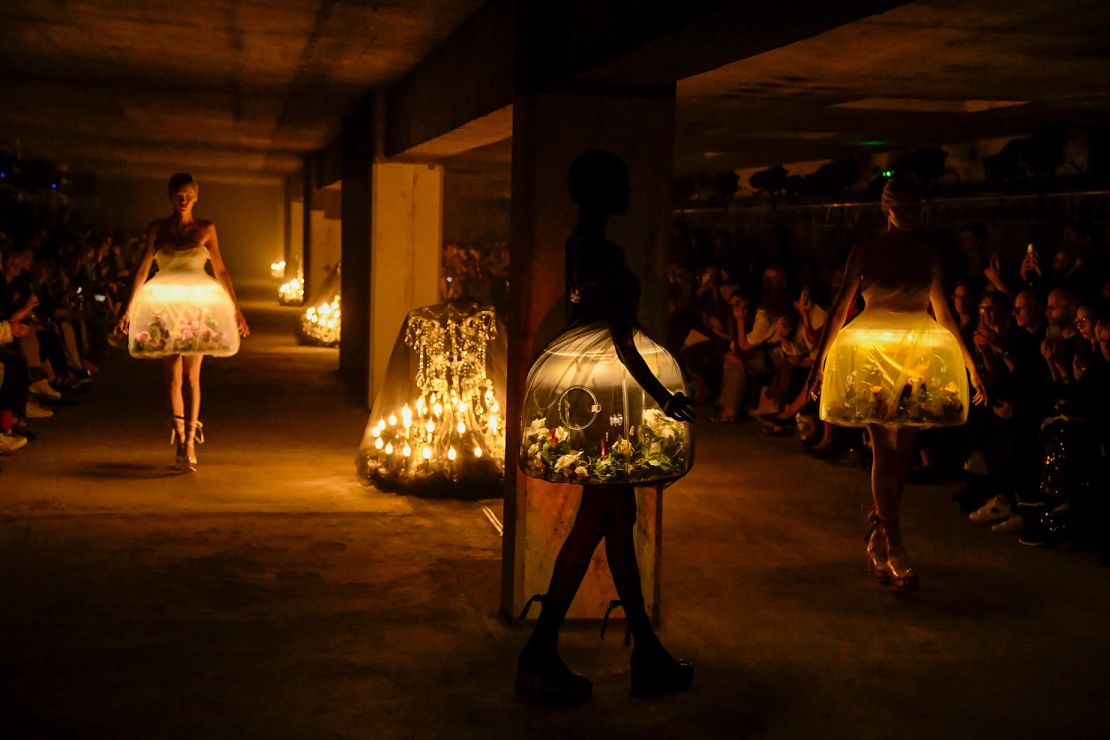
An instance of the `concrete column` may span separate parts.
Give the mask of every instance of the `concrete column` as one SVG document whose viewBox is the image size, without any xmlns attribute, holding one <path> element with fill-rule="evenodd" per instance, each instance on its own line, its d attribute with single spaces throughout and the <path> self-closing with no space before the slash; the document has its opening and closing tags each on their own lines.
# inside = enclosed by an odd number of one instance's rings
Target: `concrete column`
<svg viewBox="0 0 1110 740">
<path fill-rule="evenodd" d="M 439 302 L 439 289 L 443 202 L 443 172 L 441 167 L 421 164 L 375 163 L 372 167 L 370 228 L 372 241 L 370 292 L 370 399 L 375 396 L 384 382 L 390 353 L 404 318 L 414 308 Z"/>
<path fill-rule="evenodd" d="M 297 277 L 298 268 L 303 267 L 304 253 L 304 246 L 305 216 L 303 200 L 294 200 L 289 203 L 289 219 L 288 223 L 289 241 L 289 252 L 287 257 L 286 280 Z"/>
<path fill-rule="evenodd" d="M 602 148 L 622 157 L 630 169 L 631 203 L 628 215 L 611 219 L 608 236 L 624 247 L 629 266 L 640 275 L 644 288 L 638 315 L 649 333 L 662 342 L 665 317 L 663 274 L 664 250 L 670 229 L 674 132 L 674 88 L 642 96 L 592 95 L 521 95 L 514 102 L 513 136 L 509 376 L 503 557 L 502 608 L 508 613 L 516 613 L 530 595 L 546 591 L 554 559 L 576 514 L 582 487 L 537 481 L 518 473 L 519 422 L 525 377 L 535 354 L 563 328 L 564 244 L 575 224 L 577 211 L 566 190 L 567 168 L 578 154 L 589 149 Z M 636 536 L 645 596 L 650 612 L 658 619 L 662 496 L 653 489 L 638 489 L 639 515 Z M 580 618 L 601 617 L 610 599 L 617 598 L 604 558 L 604 548 L 599 548 L 569 616 Z"/>
<path fill-rule="evenodd" d="M 342 265 L 341 280 L 341 325 L 339 362 L 341 372 L 364 396 L 363 401 L 369 406 L 370 333 L 371 227 L 371 165 L 373 148 L 371 111 L 369 106 L 364 106 L 344 120 L 341 136 L 342 164 L 340 219 Z"/>
<path fill-rule="evenodd" d="M 311 162 L 312 157 L 306 157 L 302 172 L 302 237 L 301 241 L 302 245 L 301 264 L 303 275 L 304 292 L 306 301 L 308 300 L 312 272 L 314 265 L 312 245 L 313 241 L 312 215 L 313 203 L 313 197 L 315 190 L 315 179 Z"/>
</svg>

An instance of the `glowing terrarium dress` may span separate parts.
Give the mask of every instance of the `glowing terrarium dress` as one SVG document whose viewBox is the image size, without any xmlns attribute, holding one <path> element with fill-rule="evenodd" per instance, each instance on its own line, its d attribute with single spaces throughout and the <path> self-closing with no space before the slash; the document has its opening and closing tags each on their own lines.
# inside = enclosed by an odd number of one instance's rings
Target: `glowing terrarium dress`
<svg viewBox="0 0 1110 740">
<path fill-rule="evenodd" d="M 505 427 L 502 414 L 505 397 L 506 336 L 492 309 L 467 301 L 420 307 L 407 315 L 392 351 L 383 387 L 374 400 L 370 421 L 365 431 L 356 462 L 361 482 L 386 490 L 402 490 L 455 495 L 467 488 L 470 492 L 497 495 L 504 470 Z"/>
<path fill-rule="evenodd" d="M 904 307 L 928 305 L 927 288 L 897 293 L 870 288 L 867 292 L 867 306 L 861 314 L 841 330 L 828 351 L 820 400 L 820 419 L 843 426 L 862 426 L 873 424 L 895 427 L 928 427 L 961 425 L 966 422 L 969 402 L 968 381 L 960 345 L 957 339 L 923 310 L 898 310 Z"/>
<path fill-rule="evenodd" d="M 633 325 L 640 287 L 635 276 L 623 266 L 608 272 L 616 279 L 593 280 L 580 269 L 578 279 L 572 278 L 572 260 L 567 259 L 571 326 L 543 350 L 528 373 L 523 404 L 520 467 L 527 475 L 549 481 L 594 484 L 662 485 L 686 475 L 693 461 L 693 438 L 690 424 L 668 417 L 631 375 L 618 357 L 608 322 L 601 320 L 602 290 L 623 291 L 622 301 Z M 649 368 L 669 392 L 686 392 L 680 368 L 669 352 L 636 327 L 633 342 Z M 619 251 L 619 247 L 606 243 L 605 248 Z"/>
<path fill-rule="evenodd" d="M 236 354 L 240 343 L 234 304 L 224 287 L 204 270 L 210 254 L 204 245 L 196 244 L 183 248 L 163 246 L 156 251 L 155 256 L 158 272 L 140 287 L 132 302 L 129 336 L 129 352 L 133 357 L 155 359 L 174 354 L 228 356 Z"/>
</svg>

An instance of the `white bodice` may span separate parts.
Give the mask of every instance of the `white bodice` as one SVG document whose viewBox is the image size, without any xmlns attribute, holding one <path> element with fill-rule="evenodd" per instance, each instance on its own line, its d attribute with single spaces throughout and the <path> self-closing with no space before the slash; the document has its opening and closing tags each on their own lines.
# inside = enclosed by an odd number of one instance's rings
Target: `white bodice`
<svg viewBox="0 0 1110 740">
<path fill-rule="evenodd" d="M 159 247 L 154 256 L 161 273 L 176 272 L 193 272 L 204 271 L 205 266 L 209 259 L 209 253 L 205 245 L 198 243 L 185 247 L 173 246 L 164 244 Z"/>
</svg>

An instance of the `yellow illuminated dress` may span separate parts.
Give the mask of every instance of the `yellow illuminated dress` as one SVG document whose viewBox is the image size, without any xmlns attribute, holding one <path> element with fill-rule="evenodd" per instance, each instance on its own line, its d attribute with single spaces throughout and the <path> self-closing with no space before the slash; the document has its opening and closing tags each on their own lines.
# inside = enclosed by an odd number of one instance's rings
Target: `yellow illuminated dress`
<svg viewBox="0 0 1110 740">
<path fill-rule="evenodd" d="M 609 324 L 601 318 L 601 290 L 617 291 L 634 327 L 639 288 L 637 278 L 623 265 L 623 252 L 607 241 L 601 250 L 613 250 L 608 269 L 572 278 L 574 267 L 568 258 L 568 309 L 572 325 L 544 349 L 528 372 L 523 405 L 520 468 L 529 476 L 551 481 L 584 484 L 660 485 L 685 476 L 693 462 L 693 439 L 690 424 L 667 416 L 652 397 L 645 392 L 618 357 Z M 633 332 L 634 344 L 650 370 L 670 393 L 686 391 L 679 365 L 666 349 L 652 340 L 637 326 Z"/>
<path fill-rule="evenodd" d="M 133 357 L 153 359 L 175 354 L 225 356 L 236 355 L 240 343 L 234 303 L 223 286 L 204 270 L 209 258 L 208 248 L 198 243 L 183 247 L 163 245 L 154 253 L 158 272 L 139 288 L 131 303 L 129 339 L 129 352 Z"/>
<path fill-rule="evenodd" d="M 865 290 L 866 308 L 837 335 L 827 353 L 820 403 L 820 419 L 842 426 L 862 426 L 874 424 L 892 427 L 928 427 L 961 425 L 966 422 L 969 402 L 968 381 L 959 340 L 934 320 L 922 306 L 929 306 L 928 285 L 906 290 L 888 291 L 875 286 Z"/>
</svg>

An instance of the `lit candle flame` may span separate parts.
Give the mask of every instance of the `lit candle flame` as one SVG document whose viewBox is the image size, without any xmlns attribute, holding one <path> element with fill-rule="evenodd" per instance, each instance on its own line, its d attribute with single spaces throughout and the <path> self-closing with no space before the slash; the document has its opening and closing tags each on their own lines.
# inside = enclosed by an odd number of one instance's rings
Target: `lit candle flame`
<svg viewBox="0 0 1110 740">
<path fill-rule="evenodd" d="M 457 454 L 453 446 L 448 449 L 448 460 L 453 461 L 457 458 Z M 426 450 L 429 454 L 430 457 L 430 450 Z"/>
<path fill-rule="evenodd" d="M 480 446 L 476 446 L 473 451 L 476 458 L 481 458 L 483 453 L 482 449 Z"/>
<path fill-rule="evenodd" d="M 426 446 L 423 451 L 422 455 L 425 460 L 431 460 L 432 452 L 431 448 Z"/>
<path fill-rule="evenodd" d="M 406 443 L 402 450 L 402 454 L 405 458 L 411 456 L 411 447 Z"/>
</svg>

